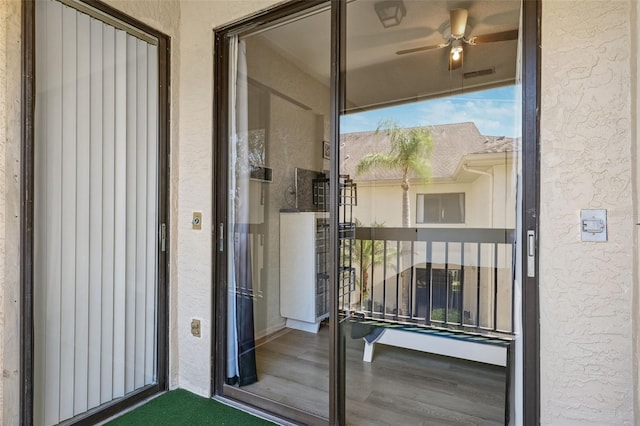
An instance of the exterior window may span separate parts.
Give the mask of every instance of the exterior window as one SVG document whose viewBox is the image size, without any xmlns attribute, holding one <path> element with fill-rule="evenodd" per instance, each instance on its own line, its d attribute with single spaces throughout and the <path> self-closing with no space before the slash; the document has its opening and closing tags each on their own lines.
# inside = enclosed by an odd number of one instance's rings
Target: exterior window
<svg viewBox="0 0 640 426">
<path fill-rule="evenodd" d="M 447 193 L 443 194 L 417 194 L 417 214 L 416 223 L 464 223 L 465 219 L 465 193 Z"/>
</svg>

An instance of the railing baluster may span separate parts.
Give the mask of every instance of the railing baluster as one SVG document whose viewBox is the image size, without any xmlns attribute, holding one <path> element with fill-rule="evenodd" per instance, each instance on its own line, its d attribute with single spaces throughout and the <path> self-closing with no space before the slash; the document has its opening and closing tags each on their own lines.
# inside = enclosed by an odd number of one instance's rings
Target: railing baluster
<svg viewBox="0 0 640 426">
<path fill-rule="evenodd" d="M 401 268 L 405 265 L 401 265 L 400 260 L 401 255 L 401 251 L 400 246 L 401 246 L 400 241 L 396 242 L 397 261 L 396 266 L 397 264 L 396 283 L 396 290 L 395 313 L 395 317 L 397 321 L 399 314 L 399 302 L 400 284 L 400 280 Z"/>
<path fill-rule="evenodd" d="M 387 285 L 387 240 L 383 240 L 382 245 L 382 280 L 382 309 L 384 309 L 384 302 Z M 374 311 L 376 302 L 372 296 L 371 301 L 371 310 Z M 371 287 L 373 290 L 373 264 L 371 267 Z M 372 240 L 371 251 L 373 251 L 373 244 L 375 240 Z M 384 310 L 382 314 L 383 319 L 384 317 Z"/>
<path fill-rule="evenodd" d="M 426 309 L 427 309 L 426 316 L 426 324 L 431 325 L 431 317 L 433 296 L 432 291 L 433 288 L 432 283 L 432 263 L 433 251 L 432 242 L 428 240 L 427 245 L 427 269 L 426 273 L 427 285 L 427 291 L 428 299 Z"/>
<path fill-rule="evenodd" d="M 464 286 L 465 280 L 464 267 L 465 263 L 464 254 L 465 243 L 463 241 L 461 244 L 461 251 L 460 258 L 461 256 L 460 275 L 460 295 L 459 299 L 460 303 L 460 323 L 459 321 L 460 326 L 464 326 Z"/>
<path fill-rule="evenodd" d="M 374 285 L 375 279 L 374 274 L 375 266 L 375 247 L 376 241 L 374 237 L 372 237 L 371 242 L 371 262 L 370 269 L 371 267 L 370 280 L 370 292 L 371 308 L 372 312 L 375 311 Z"/>
<path fill-rule="evenodd" d="M 450 278 L 449 277 L 449 243 L 445 241 L 445 300 L 444 321 L 445 325 L 448 322 L 449 308 Z"/>
<path fill-rule="evenodd" d="M 477 298 L 476 305 L 477 303 L 476 312 L 476 328 L 480 328 L 480 316 L 481 284 L 481 250 L 482 246 L 481 243 L 477 243 Z"/>
<path fill-rule="evenodd" d="M 493 313 L 493 330 L 497 332 L 497 321 L 498 315 L 497 317 L 498 307 L 498 265 L 498 244 L 494 243 L 494 280 Z"/>
<path fill-rule="evenodd" d="M 515 276 L 515 268 L 513 268 L 511 276 L 511 321 L 510 332 L 514 334 L 515 320 L 515 308 L 514 310 L 515 302 L 515 285 L 516 281 Z M 512 264 L 515 258 L 516 254 L 516 245 L 514 242 L 511 246 L 511 258 Z"/>
<path fill-rule="evenodd" d="M 408 314 L 410 319 L 414 319 L 413 306 L 414 279 L 415 261 L 414 257 L 415 243 L 411 240 L 411 264 L 410 262 L 411 267 L 409 281 L 409 292 L 407 296 L 408 298 L 408 307 L 409 311 Z"/>
<path fill-rule="evenodd" d="M 360 250 L 359 259 L 361 259 L 361 262 L 359 266 L 360 280 L 360 310 L 364 310 L 365 295 L 364 294 L 364 268 L 362 268 L 364 252 L 364 242 L 362 239 L 360 242 Z"/>
</svg>

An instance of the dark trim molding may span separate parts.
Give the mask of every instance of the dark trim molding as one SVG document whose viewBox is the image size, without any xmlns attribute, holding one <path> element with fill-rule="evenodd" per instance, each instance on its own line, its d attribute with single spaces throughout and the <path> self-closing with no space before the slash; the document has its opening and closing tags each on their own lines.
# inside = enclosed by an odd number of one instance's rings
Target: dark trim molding
<svg viewBox="0 0 640 426">
<path fill-rule="evenodd" d="M 339 163 L 340 153 L 340 117 L 345 112 L 346 82 L 345 76 L 346 64 L 346 36 L 347 0 L 332 1 L 331 10 L 331 44 L 330 123 L 330 180 L 330 213 L 331 223 L 329 235 L 330 246 L 329 251 L 331 265 L 340 265 L 339 240 L 338 233 L 340 217 L 339 207 L 340 195 L 340 185 L 339 181 L 340 167 Z M 329 286 L 330 309 L 329 322 L 330 330 L 329 353 L 329 376 L 330 396 L 329 400 L 330 424 L 335 425 L 341 425 L 346 424 L 346 367 L 345 363 L 346 339 L 343 326 L 339 316 L 339 303 L 336 283 L 338 282 L 337 267 L 329 269 L 329 283 L 335 283 Z"/>
<path fill-rule="evenodd" d="M 21 274 L 20 283 L 21 312 L 20 317 L 21 340 L 20 357 L 21 369 L 20 392 L 20 424 L 25 425 L 33 424 L 34 331 L 33 326 L 34 307 L 33 302 L 33 271 L 34 175 L 34 135 L 35 91 L 35 4 L 34 0 L 25 0 L 22 4 L 22 67 L 21 154 L 21 186 L 20 190 L 21 206 L 20 214 L 21 218 L 20 267 Z"/>
<path fill-rule="evenodd" d="M 523 0 L 523 7 L 523 118 L 522 174 L 523 184 L 523 227 L 521 236 L 523 267 L 523 293 L 522 300 L 523 322 L 523 362 L 524 366 L 523 381 L 523 421 L 525 425 L 536 425 L 540 423 L 540 347 L 539 334 L 539 212 L 540 203 L 539 196 L 540 166 L 539 140 L 540 76 L 540 40 L 541 0 Z M 527 270 L 527 231 L 534 231 L 536 236 L 535 247 L 536 262 L 534 271 Z M 527 277 L 532 272 L 533 277 Z"/>
<path fill-rule="evenodd" d="M 60 424 L 79 426 L 90 426 L 95 425 L 117 415 L 127 409 L 146 400 L 163 391 L 158 384 L 155 384 L 139 389 L 123 398 L 115 400 L 111 402 L 79 415 L 69 420 L 65 421 Z"/>
<path fill-rule="evenodd" d="M 33 280 L 34 186 L 34 132 L 35 110 L 35 0 L 23 0 L 22 7 L 22 112 L 21 179 L 21 257 L 20 261 L 21 275 L 20 279 L 21 291 L 21 339 L 20 358 L 21 365 L 20 425 L 33 425 L 34 335 L 34 285 Z M 159 79 L 159 134 L 159 175 L 158 222 L 169 229 L 170 141 L 170 37 L 150 27 L 97 0 L 78 0 L 158 39 Z M 94 424 L 168 388 L 169 326 L 169 234 L 167 231 L 165 245 L 166 251 L 158 253 L 158 287 L 157 384 L 148 386 L 124 398 L 98 408 L 66 422 L 81 424 Z M 158 247 L 160 247 L 160 232 L 158 232 Z"/>
<path fill-rule="evenodd" d="M 168 389 L 169 371 L 169 324 L 170 278 L 169 280 L 171 239 L 170 224 L 170 109 L 171 98 L 170 94 L 171 68 L 171 41 L 169 37 L 163 35 L 158 37 L 159 83 L 158 111 L 159 115 L 159 172 L 158 216 L 160 227 L 163 223 L 165 227 L 164 253 L 160 248 L 158 254 L 158 305 L 157 352 L 158 362 L 157 369 L 158 391 L 164 391 Z M 162 231 L 158 229 L 157 236 L 158 248 L 162 247 Z"/>
<path fill-rule="evenodd" d="M 211 360 L 211 387 L 213 395 L 223 395 L 225 375 L 226 345 L 226 291 L 227 287 L 226 276 L 226 245 L 224 229 L 219 229 L 222 224 L 227 224 L 227 204 L 225 195 L 228 183 L 227 173 L 222 172 L 227 170 L 228 158 L 228 99 L 229 93 L 228 89 L 229 75 L 228 69 L 229 37 L 226 31 L 215 31 L 214 36 L 214 103 L 213 108 L 215 133 L 214 138 L 212 181 L 213 220 L 212 243 L 213 250 L 212 257 L 212 298 L 213 314 Z"/>
</svg>

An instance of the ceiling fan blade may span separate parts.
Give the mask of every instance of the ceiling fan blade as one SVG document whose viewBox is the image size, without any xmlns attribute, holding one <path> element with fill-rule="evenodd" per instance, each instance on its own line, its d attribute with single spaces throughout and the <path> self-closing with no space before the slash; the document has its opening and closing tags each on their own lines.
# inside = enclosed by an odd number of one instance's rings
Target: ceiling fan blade
<svg viewBox="0 0 640 426">
<path fill-rule="evenodd" d="M 467 24 L 468 15 L 468 11 L 465 9 L 451 9 L 450 12 L 450 18 L 451 36 L 455 39 L 459 39 L 464 37 L 465 32 Z"/>
<path fill-rule="evenodd" d="M 502 41 L 517 40 L 518 38 L 518 29 L 501 32 L 482 35 L 470 38 L 467 42 L 472 45 L 490 43 L 498 42 Z"/>
<path fill-rule="evenodd" d="M 442 44 L 423 46 L 409 49 L 401 50 L 396 52 L 397 55 L 401 55 L 419 52 L 421 51 L 425 51 L 443 48 L 448 46 L 450 44 L 448 43 L 440 43 Z"/>
</svg>

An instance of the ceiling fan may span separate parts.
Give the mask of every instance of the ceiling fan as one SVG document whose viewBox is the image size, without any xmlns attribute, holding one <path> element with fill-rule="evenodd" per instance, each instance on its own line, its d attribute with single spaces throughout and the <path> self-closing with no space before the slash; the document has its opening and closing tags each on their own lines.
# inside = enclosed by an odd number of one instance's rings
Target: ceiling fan
<svg viewBox="0 0 640 426">
<path fill-rule="evenodd" d="M 401 55 L 430 50 L 450 47 L 449 64 L 449 69 L 454 70 L 462 66 L 463 48 L 464 44 L 474 45 L 498 42 L 502 41 L 515 40 L 518 38 L 518 29 L 470 37 L 468 39 L 465 35 L 468 17 L 468 11 L 465 9 L 452 9 L 450 12 L 450 22 L 451 34 L 446 42 L 434 45 L 423 46 L 414 48 L 397 51 L 396 54 Z"/>
</svg>

